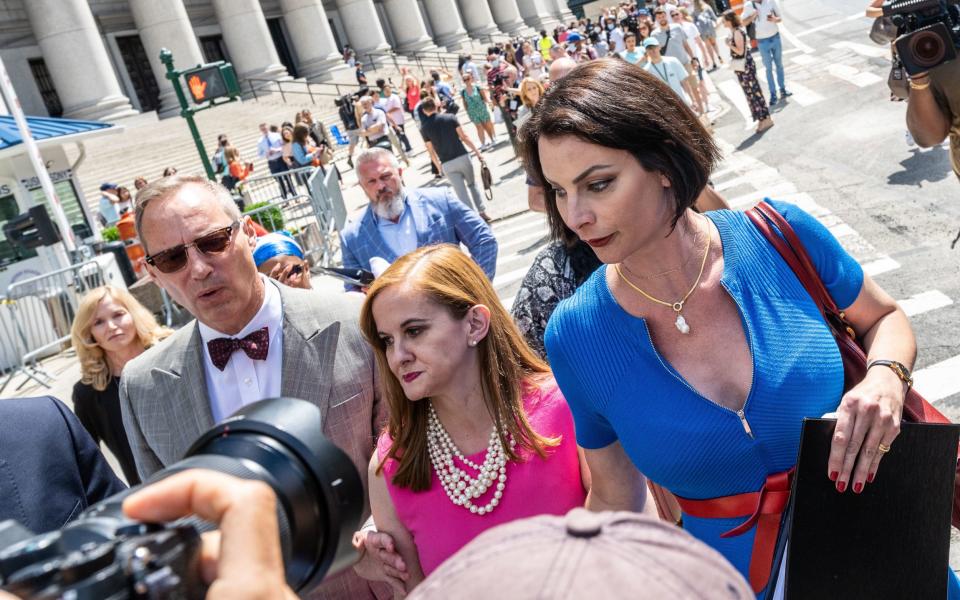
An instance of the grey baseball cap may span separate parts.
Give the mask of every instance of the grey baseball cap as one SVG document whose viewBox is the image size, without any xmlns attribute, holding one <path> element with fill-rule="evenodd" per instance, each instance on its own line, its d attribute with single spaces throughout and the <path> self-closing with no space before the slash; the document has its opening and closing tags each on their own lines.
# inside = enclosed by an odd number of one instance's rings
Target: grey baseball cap
<svg viewBox="0 0 960 600">
<path fill-rule="evenodd" d="M 511 522 L 486 531 L 446 561 L 412 592 L 409 600 L 429 600 L 455 598 L 462 600 L 497 598 L 550 600 L 590 598 L 732 600 L 753 600 L 756 596 L 742 576 L 722 555 L 676 526 L 635 513 L 621 512 L 594 513 L 578 507 L 563 517 L 546 515 Z"/>
</svg>

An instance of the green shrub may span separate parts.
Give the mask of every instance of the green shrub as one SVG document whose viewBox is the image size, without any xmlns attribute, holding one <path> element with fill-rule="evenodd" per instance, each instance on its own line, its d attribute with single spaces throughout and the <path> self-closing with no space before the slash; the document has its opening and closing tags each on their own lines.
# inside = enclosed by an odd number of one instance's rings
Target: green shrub
<svg viewBox="0 0 960 600">
<path fill-rule="evenodd" d="M 119 241 L 120 237 L 118 229 L 115 225 L 110 227 L 106 227 L 101 230 L 101 237 L 104 241 L 108 242 Z"/>
<path fill-rule="evenodd" d="M 284 220 L 282 212 L 280 208 L 276 206 L 271 206 L 271 202 L 259 202 L 246 207 L 244 214 L 249 214 L 251 218 L 265 229 L 270 232 L 282 230 L 284 226 Z M 268 206 L 271 207 L 255 213 L 253 212 Z"/>
</svg>

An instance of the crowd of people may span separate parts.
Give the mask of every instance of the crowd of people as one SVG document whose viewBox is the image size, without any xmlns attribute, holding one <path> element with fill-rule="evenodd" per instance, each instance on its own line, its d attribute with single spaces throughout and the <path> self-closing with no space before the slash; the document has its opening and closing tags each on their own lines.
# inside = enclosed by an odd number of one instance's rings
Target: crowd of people
<svg viewBox="0 0 960 600">
<path fill-rule="evenodd" d="M 123 216 L 132 211 L 133 207 L 134 194 L 148 185 L 147 177 L 139 175 L 134 178 L 133 185 L 135 192 L 131 193 L 128 187 L 109 182 L 101 183 L 97 215 L 98 221 L 102 227 L 113 227 Z M 162 174 L 162 178 L 177 174 L 176 167 L 171 166 L 165 168 Z"/>
<path fill-rule="evenodd" d="M 430 587 L 448 559 L 498 524 L 578 509 L 640 513 L 669 521 L 679 512 L 693 547 L 730 568 L 731 580 L 715 597 L 765 597 L 771 573 L 772 547 L 755 526 L 736 527 L 762 505 L 770 481 L 795 467 L 803 418 L 835 413 L 838 421 L 823 476 L 838 493 L 863 494 L 896 439 L 917 346 L 906 314 L 816 219 L 793 204 L 770 201 L 802 241 L 825 287 L 862 342 L 870 361 L 865 377 L 846 388 L 843 364 L 830 329 L 792 271 L 743 213 L 731 211 L 709 182 L 721 154 L 703 117 L 710 110 L 703 75 L 729 63 L 743 88 L 760 132 L 772 126 L 768 106 L 790 95 L 783 77 L 777 0 L 762 0 L 739 15 L 718 2 L 659 2 L 652 9 L 627 2 L 533 39 L 493 45 L 481 64 L 465 53 L 455 74 L 438 70 L 422 81 L 405 71 L 399 91 L 383 79 L 368 88 L 361 64 L 355 62 L 361 92 L 339 99 L 339 115 L 350 143 L 348 160 L 369 203 L 340 233 L 343 267 L 373 273 L 372 283 L 348 282 L 343 292 L 313 290 L 304 250 L 288 233 L 258 231 L 229 193 L 253 171 L 223 135 L 212 161 L 223 182 L 174 173 L 140 187 L 131 207 L 149 275 L 195 318 L 171 333 L 121 288 L 101 287 L 83 298 L 71 331 L 83 373 L 72 398 L 80 424 L 117 457 L 127 483 L 135 484 L 179 460 L 197 436 L 241 407 L 260 399 L 287 395 L 312 402 L 323 409 L 323 434 L 348 454 L 365 482 L 371 516 L 353 538 L 359 561 L 318 588 L 321 598 L 370 598 L 387 589 L 400 596 Z M 535 258 L 512 307 L 503 306 L 493 287 L 498 249 L 471 161 L 498 142 L 493 124 L 502 122 L 526 171 L 530 208 L 546 213 L 553 241 Z M 257 152 L 280 182 L 283 197 L 295 191 L 288 170 L 330 164 L 328 130 L 303 110 L 292 124 L 261 124 Z M 400 168 L 411 149 L 404 112 L 414 117 L 435 173 L 447 175 L 453 188 L 407 187 Z M 148 491 L 127 507 L 132 515 L 183 516 L 159 509 Z M 751 53 L 753 39 L 766 67 L 769 101 L 763 94 Z M 479 147 L 456 119 L 461 107 L 475 127 Z M 726 62 L 716 43 L 720 26 L 730 30 Z M 163 491 L 204 485 L 187 474 Z M 730 497 L 751 499 L 747 512 L 728 509 Z M 960 598 L 960 582 L 949 574 L 949 598 Z M 116 491 L 96 465 L 99 490 Z"/>
</svg>

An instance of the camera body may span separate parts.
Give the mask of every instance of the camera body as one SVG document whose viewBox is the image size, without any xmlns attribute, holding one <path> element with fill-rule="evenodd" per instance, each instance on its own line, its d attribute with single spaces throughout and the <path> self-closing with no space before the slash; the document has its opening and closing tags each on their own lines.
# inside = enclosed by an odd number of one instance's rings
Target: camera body
<svg viewBox="0 0 960 600">
<path fill-rule="evenodd" d="M 185 459 L 155 474 L 144 486 L 188 469 L 203 468 L 266 483 L 277 493 L 277 520 L 287 582 L 296 592 L 307 591 L 319 585 L 327 574 L 347 567 L 355 560 L 351 534 L 360 526 L 365 499 L 360 475 L 350 458 L 322 435 L 320 408 L 307 402 L 287 397 L 251 403 L 200 437 L 187 452 Z M 191 599 L 205 596 L 206 586 L 200 577 L 201 532 L 213 529 L 212 525 L 192 517 L 168 524 L 139 523 L 123 516 L 122 501 L 138 488 L 132 488 L 95 504 L 61 530 L 35 535 L 12 520 L 0 523 L 0 589 L 34 600 L 123 600 L 137 598 Z"/>
<path fill-rule="evenodd" d="M 882 6 L 884 17 L 890 17 L 897 28 L 898 38 L 894 41 L 898 57 L 908 74 L 913 75 L 928 71 L 944 63 L 957 58 L 957 51 L 960 46 L 960 0 L 887 0 Z"/>
</svg>

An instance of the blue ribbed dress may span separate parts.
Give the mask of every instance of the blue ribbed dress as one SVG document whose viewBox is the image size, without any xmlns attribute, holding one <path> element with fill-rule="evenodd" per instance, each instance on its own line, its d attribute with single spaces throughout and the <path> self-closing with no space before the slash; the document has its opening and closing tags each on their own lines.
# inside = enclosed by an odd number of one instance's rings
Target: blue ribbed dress
<svg viewBox="0 0 960 600">
<path fill-rule="evenodd" d="M 842 396 L 844 379 L 840 352 L 817 308 L 787 264 L 743 213 L 725 210 L 706 213 L 718 229 L 723 244 L 724 270 L 721 282 L 738 306 L 753 360 L 753 382 L 743 410 L 754 437 L 748 436 L 738 414 L 699 395 L 654 348 L 645 320 L 626 313 L 614 299 L 606 283 L 606 267 L 602 267 L 552 314 L 545 336 L 545 345 L 554 374 L 575 418 L 578 443 L 586 449 L 602 448 L 618 440 L 641 473 L 680 496 L 693 499 L 706 499 L 760 490 L 769 475 L 788 470 L 796 464 L 802 419 L 835 411 Z M 769 201 L 792 225 L 838 306 L 847 307 L 856 300 L 863 283 L 863 270 L 821 223 L 794 205 Z M 723 540 L 719 535 L 742 523 L 744 519 L 705 519 L 684 515 L 684 529 L 721 552 L 747 579 L 755 531 Z M 960 598 L 960 585 L 950 576 L 950 598 Z"/>
</svg>

